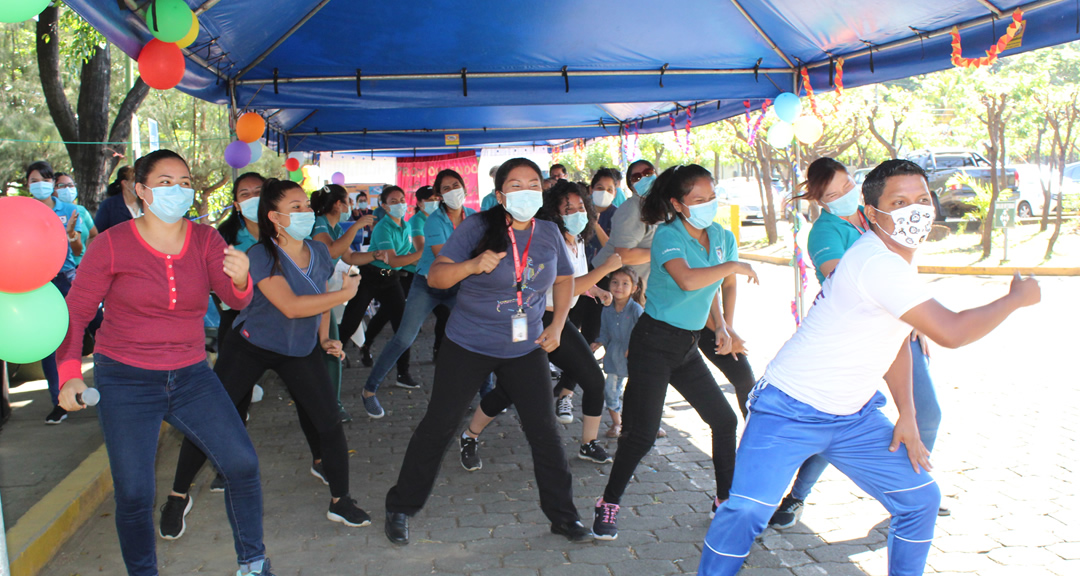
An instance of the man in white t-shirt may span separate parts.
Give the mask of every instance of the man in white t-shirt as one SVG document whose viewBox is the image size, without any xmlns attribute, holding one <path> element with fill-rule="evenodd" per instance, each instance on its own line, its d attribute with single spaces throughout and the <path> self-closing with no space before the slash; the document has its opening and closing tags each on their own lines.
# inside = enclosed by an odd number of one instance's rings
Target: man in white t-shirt
<svg viewBox="0 0 1080 576">
<path fill-rule="evenodd" d="M 730 498 L 718 508 L 706 538 L 698 575 L 733 575 L 738 572 L 756 536 L 762 532 L 795 472 L 806 458 L 819 453 L 885 506 L 892 516 L 888 540 L 889 576 L 921 575 L 930 548 L 941 494 L 930 474 L 929 454 L 919 437 L 911 391 L 911 361 L 907 338 L 913 327 L 944 347 L 956 348 L 985 336 L 1015 310 L 1038 302 L 1041 294 L 1036 280 L 1014 277 L 1009 293 L 991 304 L 957 313 L 945 308 L 930 296 L 911 259 L 933 225 L 934 211 L 925 172 L 910 161 L 890 160 L 874 169 L 862 184 L 867 216 L 874 233 L 864 234 L 844 255 L 832 276 L 827 280 L 803 324 L 778 353 L 749 397 L 750 415 L 739 447 Z M 878 389 L 883 377 L 900 412 L 895 426 L 879 409 L 887 401 Z"/>
</svg>

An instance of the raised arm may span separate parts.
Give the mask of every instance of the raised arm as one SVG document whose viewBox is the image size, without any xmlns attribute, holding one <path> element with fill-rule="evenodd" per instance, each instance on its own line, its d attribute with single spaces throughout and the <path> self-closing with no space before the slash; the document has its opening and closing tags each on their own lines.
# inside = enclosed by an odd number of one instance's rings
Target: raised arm
<svg viewBox="0 0 1080 576">
<path fill-rule="evenodd" d="M 951 311 L 932 298 L 916 306 L 901 316 L 902 320 L 921 332 L 940 345 L 949 348 L 957 348 L 979 340 L 995 328 L 1012 313 L 1022 307 L 1034 305 L 1041 300 L 1041 291 L 1037 281 L 1033 278 L 1022 279 L 1018 274 L 1015 274 L 1008 294 L 986 305 L 958 312 Z"/>
<path fill-rule="evenodd" d="M 348 302 L 356 293 L 359 282 L 360 276 L 353 276 L 343 275 L 343 284 L 341 290 L 314 295 L 297 295 L 293 292 L 286 279 L 279 275 L 274 275 L 261 280 L 257 285 L 263 294 L 282 314 L 291 319 L 312 317 L 323 314 L 338 305 Z"/>
<path fill-rule="evenodd" d="M 669 273 L 681 290 L 688 291 L 699 290 L 717 282 L 730 275 L 741 274 L 749 277 L 749 281 L 758 282 L 757 276 L 752 267 L 745 262 L 733 261 L 723 263 L 715 266 L 699 268 L 690 268 L 684 258 L 674 258 L 664 263 L 665 270 Z"/>
</svg>

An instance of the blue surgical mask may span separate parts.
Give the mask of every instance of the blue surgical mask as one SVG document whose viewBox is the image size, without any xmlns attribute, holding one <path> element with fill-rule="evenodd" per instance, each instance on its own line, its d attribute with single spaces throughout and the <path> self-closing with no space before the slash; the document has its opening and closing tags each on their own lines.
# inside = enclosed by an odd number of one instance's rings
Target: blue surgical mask
<svg viewBox="0 0 1080 576">
<path fill-rule="evenodd" d="M 716 199 L 697 205 L 689 206 L 690 215 L 686 220 L 693 228 L 702 229 L 708 228 L 713 223 L 717 213 L 717 208 L 718 204 Z"/>
<path fill-rule="evenodd" d="M 826 205 L 831 213 L 837 216 L 844 217 L 854 215 L 859 207 L 860 195 L 858 188 L 853 187 L 850 191 L 841 197 L 831 202 L 826 202 Z"/>
<path fill-rule="evenodd" d="M 399 219 L 403 218 L 405 216 L 407 209 L 407 205 L 403 203 L 398 204 L 390 205 L 387 211 L 388 214 L 393 217 Z"/>
<path fill-rule="evenodd" d="M 650 190 L 652 185 L 656 179 L 655 174 L 641 178 L 635 185 L 635 190 L 637 194 L 643 198 L 647 196 Z"/>
<path fill-rule="evenodd" d="M 528 189 L 504 194 L 504 205 L 506 209 L 514 219 L 520 222 L 526 222 L 532 219 L 543 204 L 543 193 L 538 190 L 526 190 Z"/>
<path fill-rule="evenodd" d="M 436 201 L 423 201 L 423 209 L 424 213 L 430 216 L 432 214 L 439 208 L 440 202 Z"/>
<path fill-rule="evenodd" d="M 44 200 L 52 196 L 54 189 L 54 183 L 50 181 L 37 181 L 29 184 L 29 191 L 34 198 L 40 200 Z"/>
<path fill-rule="evenodd" d="M 573 236 L 577 236 L 583 232 L 587 225 L 589 220 L 587 212 L 577 212 L 572 214 L 563 216 L 563 223 L 569 233 Z"/>
<path fill-rule="evenodd" d="M 241 213 L 243 217 L 252 222 L 257 223 L 258 219 L 259 197 L 255 196 L 247 199 L 239 203 Z"/>
<path fill-rule="evenodd" d="M 170 224 L 177 222 L 187 214 L 194 202 L 194 190 L 190 188 L 183 188 L 178 184 L 171 186 L 164 186 L 152 188 L 153 196 L 153 201 L 149 206 L 150 211 L 163 221 Z"/>
<path fill-rule="evenodd" d="M 359 202 L 356 204 L 356 208 L 362 210 L 367 210 L 369 207 L 369 203 L 366 201 L 362 201 L 364 202 Z"/>
<path fill-rule="evenodd" d="M 73 187 L 60 188 L 56 189 L 56 193 L 59 200 L 68 203 L 74 203 L 78 195 L 77 188 L 72 186 Z"/>
<path fill-rule="evenodd" d="M 281 226 L 287 234 L 295 240 L 302 241 L 310 236 L 315 223 L 315 216 L 314 212 L 298 212 L 287 214 L 278 212 L 279 215 L 290 216 L 290 224 L 287 226 Z"/>
</svg>

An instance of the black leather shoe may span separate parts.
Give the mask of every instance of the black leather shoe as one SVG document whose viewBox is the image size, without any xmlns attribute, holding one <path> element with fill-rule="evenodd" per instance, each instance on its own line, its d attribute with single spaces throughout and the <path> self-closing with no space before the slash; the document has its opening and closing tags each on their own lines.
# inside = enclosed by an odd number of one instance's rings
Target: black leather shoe
<svg viewBox="0 0 1080 576">
<path fill-rule="evenodd" d="M 369 368 L 373 366 L 373 359 L 370 350 L 370 346 L 365 346 L 360 349 L 361 353 L 361 362 L 364 367 L 369 367 Z"/>
<path fill-rule="evenodd" d="M 385 533 L 390 542 L 397 545 L 407 545 L 409 540 L 408 523 L 408 516 L 403 513 L 398 513 L 386 512 Z"/>
<path fill-rule="evenodd" d="M 553 523 L 551 526 L 551 532 L 554 534 L 562 535 L 572 542 L 580 543 L 593 541 L 594 537 L 593 533 L 579 521 L 571 523 Z"/>
</svg>

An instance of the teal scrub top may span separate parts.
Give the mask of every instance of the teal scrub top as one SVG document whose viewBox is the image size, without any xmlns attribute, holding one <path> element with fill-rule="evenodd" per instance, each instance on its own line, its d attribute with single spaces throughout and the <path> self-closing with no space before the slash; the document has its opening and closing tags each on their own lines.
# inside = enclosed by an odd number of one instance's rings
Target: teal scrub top
<svg viewBox="0 0 1080 576">
<path fill-rule="evenodd" d="M 81 205 L 76 204 L 75 207 L 79 214 L 79 218 L 77 226 L 80 236 L 81 243 L 83 244 L 83 250 L 82 254 L 78 256 L 72 255 L 74 261 L 76 266 L 80 264 L 83 256 L 86 252 L 88 245 L 90 229 L 94 226 L 94 221 L 92 216 L 86 208 Z"/>
<path fill-rule="evenodd" d="M 618 207 L 626 201 L 627 197 L 623 191 L 622 187 L 617 187 L 614 199 L 611 206 Z"/>
<path fill-rule="evenodd" d="M 426 277 L 435 258 L 431 247 L 444 245 L 454 231 L 454 226 L 444 209 L 441 208 L 427 218 L 424 231 L 425 245 L 421 258 L 417 263 L 417 273 Z M 473 209 L 466 207 L 462 209 L 464 218 L 476 213 Z"/>
<path fill-rule="evenodd" d="M 236 242 L 234 248 L 245 253 L 259 241 L 256 238 L 252 236 L 245 225 L 239 229 L 236 238 Z"/>
<path fill-rule="evenodd" d="M 815 273 L 819 283 L 823 283 L 826 279 L 819 269 L 820 265 L 831 260 L 839 259 L 863 233 L 849 222 L 822 209 L 820 216 L 814 223 L 808 236 L 807 245 L 807 250 L 815 269 Z M 861 205 L 858 210 L 865 218 L 865 210 Z"/>
<path fill-rule="evenodd" d="M 316 235 L 322 233 L 327 233 L 333 242 L 341 237 L 344 232 L 339 223 L 331 227 L 325 215 L 323 216 L 316 216 L 315 223 L 310 236 L 311 239 Z M 341 257 L 332 259 L 332 269 L 335 268 Z"/>
<path fill-rule="evenodd" d="M 705 248 L 689 234 L 681 221 L 677 220 L 668 224 L 660 224 L 656 230 L 651 249 L 651 271 L 646 293 L 646 312 L 649 316 L 675 327 L 692 331 L 701 330 L 706 324 L 720 281 L 697 290 L 685 291 L 680 288 L 664 266 L 668 261 L 683 258 L 691 269 L 716 266 L 726 262 L 738 260 L 737 246 L 734 235 L 717 223 L 712 223 L 707 229 L 709 248 Z"/>
<path fill-rule="evenodd" d="M 485 211 L 493 207 L 498 204 L 495 192 L 486 195 L 481 204 L 481 211 Z"/>
<path fill-rule="evenodd" d="M 388 216 L 379 220 L 373 229 L 370 250 L 394 250 L 397 255 L 406 255 L 414 252 L 411 228 L 408 222 L 402 221 L 401 225 L 396 224 L 393 219 Z M 402 268 L 396 268 L 377 260 L 372 263 L 376 267 L 385 269 L 396 270 Z"/>
</svg>

